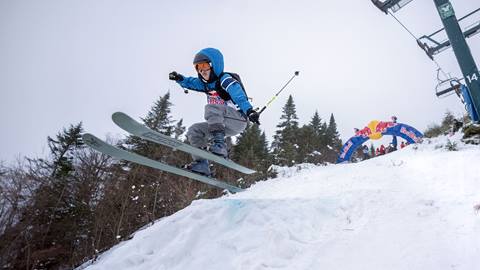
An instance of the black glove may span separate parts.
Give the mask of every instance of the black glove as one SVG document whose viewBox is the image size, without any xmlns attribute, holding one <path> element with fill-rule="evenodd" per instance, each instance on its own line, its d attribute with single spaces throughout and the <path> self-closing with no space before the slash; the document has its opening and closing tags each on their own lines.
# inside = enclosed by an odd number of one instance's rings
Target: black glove
<svg viewBox="0 0 480 270">
<path fill-rule="evenodd" d="M 259 113 L 251 108 L 247 111 L 247 113 L 248 119 L 252 122 L 257 124 L 260 125 L 259 119 L 260 115 Z"/>
<path fill-rule="evenodd" d="M 175 81 L 183 81 L 184 77 L 183 75 L 179 74 L 175 71 L 174 71 L 170 73 L 169 74 L 169 79 Z"/>
</svg>

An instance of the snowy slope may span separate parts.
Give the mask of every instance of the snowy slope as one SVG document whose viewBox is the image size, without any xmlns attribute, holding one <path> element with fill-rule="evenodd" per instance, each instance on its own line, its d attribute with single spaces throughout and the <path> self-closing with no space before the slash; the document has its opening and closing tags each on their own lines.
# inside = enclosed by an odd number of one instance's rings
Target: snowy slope
<svg viewBox="0 0 480 270">
<path fill-rule="evenodd" d="M 245 192 L 216 199 L 194 201 L 192 205 L 173 215 L 157 221 L 154 225 L 136 233 L 133 239 L 120 244 L 104 254 L 94 264 L 83 266 L 90 270 L 103 269 L 170 269 L 335 269 L 409 269 L 430 270 L 449 269 L 480 269 L 480 213 L 474 209 L 480 202 L 480 147 L 462 144 L 457 135 L 427 141 L 418 146 L 411 146 L 387 155 L 355 164 L 331 165 L 325 167 L 303 166 L 301 170 L 284 169 L 279 178 L 259 183 Z M 457 141 L 459 151 L 448 151 L 443 147 L 448 139 Z"/>
</svg>

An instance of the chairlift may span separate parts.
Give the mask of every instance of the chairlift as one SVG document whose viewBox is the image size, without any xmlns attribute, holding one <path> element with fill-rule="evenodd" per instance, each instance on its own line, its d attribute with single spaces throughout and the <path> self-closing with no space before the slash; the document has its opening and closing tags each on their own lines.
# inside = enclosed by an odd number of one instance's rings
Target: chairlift
<svg viewBox="0 0 480 270">
<path fill-rule="evenodd" d="M 440 68 L 437 71 L 437 79 L 439 82 L 436 87 L 436 96 L 439 98 L 443 98 L 455 94 L 458 96 L 465 108 L 468 114 L 473 121 L 477 122 L 480 120 L 477 112 L 475 108 L 467 86 L 459 82 L 464 79 L 450 78 L 443 80 L 439 79 L 439 74 Z M 444 90 L 445 85 L 450 86 Z"/>
<path fill-rule="evenodd" d="M 460 91 L 461 84 L 459 79 L 455 77 L 453 78 L 449 76 L 449 78 L 443 80 L 439 78 L 439 75 L 440 69 L 437 69 L 437 79 L 438 83 L 435 89 L 437 98 L 442 98 L 447 97 L 453 94 L 457 94 L 458 97 L 462 99 L 462 97 Z"/>
<path fill-rule="evenodd" d="M 388 10 L 395 12 L 399 10 L 406 5 L 412 1 L 414 0 L 382 0 L 384 1 L 378 0 L 371 0 L 373 4 L 383 12 L 386 14 L 388 14 Z"/>
<path fill-rule="evenodd" d="M 480 11 L 480 7 L 459 19 L 456 18 L 451 4 L 449 0 L 444 1 L 434 0 L 435 4 L 437 8 L 444 27 L 427 36 L 427 35 L 418 38 L 398 19 L 392 14 L 414 0 L 371 0 L 372 3 L 380 10 L 386 14 L 390 14 L 408 33 L 414 37 L 418 45 L 437 66 L 437 77 L 438 83 L 435 89 L 437 97 L 441 98 L 449 96 L 455 93 L 465 105 L 467 111 L 474 122 L 479 122 L 480 118 L 476 108 L 480 111 L 480 85 L 476 80 L 474 83 L 470 76 L 474 76 L 477 80 L 477 68 L 473 57 L 470 53 L 465 39 L 480 33 L 480 21 L 475 22 L 464 30 L 461 29 L 459 22 L 472 15 Z M 454 47 L 457 60 L 465 78 L 453 78 L 442 71 L 440 66 L 434 58 L 435 55 L 445 50 L 450 47 Z M 439 42 L 434 36 L 443 31 L 447 33 L 448 39 Z M 442 80 L 439 76 L 440 70 L 447 78 Z M 473 75 L 466 72 L 476 70 Z M 450 40 L 456 41 L 451 45 Z M 453 16 L 453 21 L 449 18 Z M 459 82 L 463 80 L 465 84 Z M 457 56 L 458 53 L 461 57 Z"/>
<path fill-rule="evenodd" d="M 425 51 L 428 57 L 433 61 L 433 56 L 447 49 L 452 45 L 448 39 L 441 41 L 437 41 L 434 37 L 439 33 L 445 30 L 443 27 L 429 35 L 424 35 L 417 39 L 417 43 L 421 48 L 421 49 Z M 469 38 L 474 36 L 480 32 L 480 21 L 478 21 L 468 26 L 463 30 L 463 34 L 464 38 Z M 459 19 L 458 18 L 458 22 L 463 20 L 480 11 L 480 7 L 466 15 Z"/>
</svg>

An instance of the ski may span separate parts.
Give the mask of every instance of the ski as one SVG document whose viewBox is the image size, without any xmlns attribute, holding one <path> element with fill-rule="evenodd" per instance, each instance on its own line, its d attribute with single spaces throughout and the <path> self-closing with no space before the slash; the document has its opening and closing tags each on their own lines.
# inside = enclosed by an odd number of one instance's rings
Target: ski
<svg viewBox="0 0 480 270">
<path fill-rule="evenodd" d="M 123 129 L 131 134 L 155 143 L 160 144 L 201 157 L 246 174 L 254 174 L 256 171 L 240 165 L 232 161 L 195 147 L 173 138 L 153 130 L 135 120 L 126 114 L 121 112 L 117 112 L 112 115 L 113 122 Z"/>
<path fill-rule="evenodd" d="M 116 147 L 107 143 L 91 134 L 87 133 L 82 136 L 84 142 L 93 149 L 110 156 L 114 158 L 128 161 L 164 171 L 171 173 L 214 186 L 222 189 L 226 189 L 232 193 L 243 191 L 243 189 L 226 183 L 219 180 L 198 174 L 157 161 L 148 158 Z"/>
</svg>

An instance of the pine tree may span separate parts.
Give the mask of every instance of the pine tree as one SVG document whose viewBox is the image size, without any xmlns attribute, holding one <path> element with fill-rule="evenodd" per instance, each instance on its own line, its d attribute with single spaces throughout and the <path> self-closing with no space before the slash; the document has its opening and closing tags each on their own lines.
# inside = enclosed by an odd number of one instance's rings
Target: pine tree
<svg viewBox="0 0 480 270">
<path fill-rule="evenodd" d="M 326 125 L 319 116 L 318 111 L 315 112 L 309 124 L 303 127 L 300 132 L 300 141 L 303 143 L 299 144 L 299 153 L 303 158 L 302 162 L 307 162 L 317 164 L 322 163 L 324 158 L 325 149 L 327 149 L 325 144 L 326 138 Z"/>
<path fill-rule="evenodd" d="M 314 131 L 316 137 L 315 138 L 314 146 L 315 148 L 314 150 L 320 151 L 321 154 L 325 148 L 326 150 L 326 146 L 327 126 L 325 122 L 323 122 L 318 113 L 318 111 L 316 111 L 309 125 L 310 126 L 311 126 Z"/>
<path fill-rule="evenodd" d="M 335 149 L 339 149 L 340 148 L 342 143 L 338 132 L 337 127 L 333 113 L 332 113 L 330 117 L 328 126 L 326 130 L 326 134 L 328 141 L 327 141 L 330 146 Z"/>
<path fill-rule="evenodd" d="M 171 124 L 175 121 L 173 121 L 171 115 L 170 116 L 172 103 L 170 101 L 170 94 L 168 91 L 164 96 L 159 98 L 154 104 L 148 113 L 146 117 L 142 119 L 146 126 L 153 130 L 157 131 L 168 136 L 172 135 L 175 126 Z"/>
<path fill-rule="evenodd" d="M 314 154 L 314 150 L 312 150 L 316 147 L 314 146 L 316 138 L 316 135 L 312 127 L 308 125 L 305 125 L 298 129 L 297 138 L 299 142 L 297 150 L 296 163 L 298 163 L 311 162 L 311 158 Z"/>
<path fill-rule="evenodd" d="M 232 159 L 237 162 L 255 170 L 260 174 L 253 177 L 245 177 L 249 181 L 245 184 L 248 186 L 258 179 L 266 179 L 268 175 L 268 171 L 273 159 L 268 150 L 268 143 L 264 132 L 259 129 L 258 125 L 252 125 L 244 131 L 238 138 L 237 143 L 232 150 Z"/>
<path fill-rule="evenodd" d="M 122 205 L 122 215 L 125 221 L 119 222 L 116 226 L 119 231 L 124 229 L 124 224 L 144 224 L 157 218 L 166 215 L 171 214 L 188 205 L 195 196 L 200 188 L 204 187 L 200 183 L 192 181 L 186 181 L 180 177 L 165 172 L 140 165 L 126 162 L 130 169 L 124 172 L 122 178 L 126 179 L 118 187 L 121 198 L 117 199 Z M 170 92 L 159 98 L 148 112 L 146 117 L 142 119 L 145 125 L 154 130 L 169 136 L 173 136 L 179 138 L 184 132 L 183 119 L 174 124 L 175 120 L 172 120 L 171 111 Z M 129 136 L 125 143 L 130 146 L 132 151 L 155 160 L 179 167 L 191 161 L 191 156 L 181 151 L 174 151 L 169 147 L 159 144 L 147 141 L 134 136 Z M 137 198 L 132 201 L 131 198 Z"/>
<path fill-rule="evenodd" d="M 172 120 L 172 116 L 170 115 L 172 103 L 170 101 L 170 94 L 168 91 L 164 96 L 160 96 L 158 100 L 154 102 L 154 104 L 151 108 L 147 113 L 146 117 L 142 118 L 144 124 L 151 129 L 166 135 L 169 136 L 173 135 L 175 130 L 175 125 L 173 125 L 174 120 Z M 147 141 L 135 136 L 129 136 L 125 142 L 125 144 L 131 146 L 133 151 L 142 155 L 150 156 L 159 149 L 166 149 L 166 148 L 157 144 Z M 180 133 L 180 130 L 175 131 Z"/>
<path fill-rule="evenodd" d="M 83 142 L 81 138 L 81 133 L 83 132 L 82 123 L 78 123 L 80 124 L 70 126 L 69 129 L 63 129 L 63 133 L 58 133 L 55 139 L 49 136 L 47 137 L 48 145 L 54 162 L 46 166 L 51 168 L 51 176 L 55 178 L 59 178 L 67 176 L 73 170 L 73 166 L 72 161 L 73 157 L 72 152 L 78 147 L 83 147 Z"/>
<path fill-rule="evenodd" d="M 180 138 L 185 132 L 187 127 L 183 126 L 183 119 L 180 119 L 175 126 L 173 133 L 174 133 L 174 138 L 176 139 L 180 139 Z"/>
<path fill-rule="evenodd" d="M 320 136 L 324 136 L 326 131 L 326 127 L 322 121 L 317 111 L 316 110 L 309 124 L 313 129 L 316 135 Z"/>
<path fill-rule="evenodd" d="M 77 152 L 84 148 L 81 137 L 82 129 L 82 123 L 68 127 L 54 137 L 47 137 L 51 158 L 47 159 L 29 159 L 30 167 L 29 177 L 38 183 L 37 187 L 32 192 L 30 204 L 21 221 L 27 223 L 28 231 L 27 235 L 29 248 L 39 254 L 35 264 L 46 268 L 58 268 L 62 257 L 66 256 L 71 253 L 75 245 L 77 227 L 82 225 L 75 222 L 82 202 L 77 201 L 75 195 L 81 183 L 76 174 Z M 28 265 L 33 262 L 28 261 L 24 262 Z"/>
<path fill-rule="evenodd" d="M 292 96 L 290 95 L 283 109 L 283 113 L 280 119 L 284 120 L 277 125 L 278 130 L 274 136 L 274 141 L 272 144 L 273 151 L 275 158 L 277 164 L 291 166 L 298 159 L 297 155 L 298 147 L 297 141 L 298 129 L 298 118 L 296 114 L 296 110 L 294 102 Z"/>
<path fill-rule="evenodd" d="M 328 151 L 327 158 L 329 162 L 335 162 L 335 161 L 340 150 L 342 146 L 342 142 L 340 138 L 340 136 L 338 132 L 337 127 L 333 113 L 332 113 L 329 120 L 329 123 L 326 130 L 326 144 L 328 148 Z"/>
</svg>

